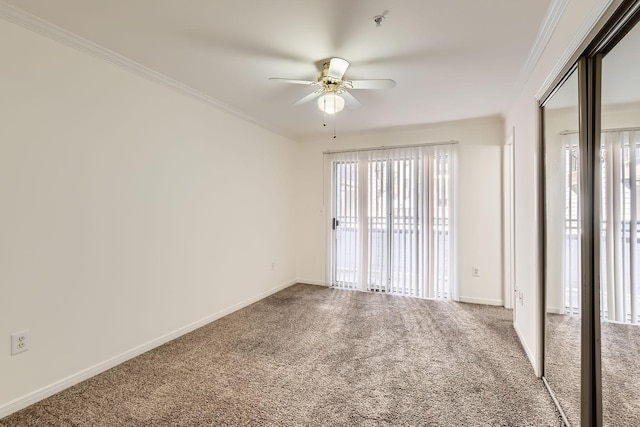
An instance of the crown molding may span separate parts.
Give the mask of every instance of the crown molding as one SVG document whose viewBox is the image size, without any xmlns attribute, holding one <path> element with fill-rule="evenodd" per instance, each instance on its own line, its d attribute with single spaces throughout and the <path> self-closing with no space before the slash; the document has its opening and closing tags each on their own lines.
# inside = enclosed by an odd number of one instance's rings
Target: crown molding
<svg viewBox="0 0 640 427">
<path fill-rule="evenodd" d="M 569 0 L 552 0 L 538 30 L 534 43 L 514 85 L 511 99 L 509 105 L 512 105 L 525 86 L 532 74 L 551 38 L 565 10 Z"/>
<path fill-rule="evenodd" d="M 296 135 L 274 126 L 240 111 L 217 99 L 132 60 L 109 49 L 88 40 L 76 34 L 0 0 L 0 17 L 15 24 L 79 51 L 119 67 L 153 82 L 158 83 L 168 88 L 193 98 L 271 132 L 292 140 L 298 140 Z"/>
<path fill-rule="evenodd" d="M 526 83 L 532 74 L 551 38 L 565 10 L 569 0 L 553 0 L 539 28 L 534 44 L 522 69 L 518 81 L 518 85 L 522 88 Z"/>
<path fill-rule="evenodd" d="M 536 100 L 540 101 L 545 94 L 551 89 L 555 81 L 559 78 L 562 71 L 573 63 L 582 52 L 581 49 L 584 49 L 586 43 L 589 42 L 588 38 L 605 15 L 615 0 L 597 0 L 590 13 L 579 28 L 574 37 L 565 50 L 543 83 L 538 90 L 535 95 Z"/>
</svg>

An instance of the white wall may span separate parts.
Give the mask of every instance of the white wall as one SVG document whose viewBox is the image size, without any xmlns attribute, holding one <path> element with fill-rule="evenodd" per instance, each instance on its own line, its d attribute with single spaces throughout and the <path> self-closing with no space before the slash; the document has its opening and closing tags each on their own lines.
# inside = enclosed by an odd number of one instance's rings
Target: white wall
<svg viewBox="0 0 640 427">
<path fill-rule="evenodd" d="M 459 250 L 459 288 L 461 301 L 503 305 L 502 269 L 501 188 L 501 148 L 504 143 L 504 122 L 499 116 L 478 119 L 441 123 L 406 129 L 400 129 L 353 135 L 341 135 L 338 128 L 338 139 L 333 139 L 329 136 L 302 142 L 296 176 L 298 181 L 298 252 L 297 267 L 300 280 L 309 283 L 326 284 L 325 227 L 328 222 L 323 204 L 323 151 L 448 141 L 455 140 L 459 142 L 459 220 L 458 246 Z M 480 277 L 472 277 L 472 266 L 480 267 Z"/>
<path fill-rule="evenodd" d="M 553 77 L 554 67 L 565 55 L 565 51 L 572 48 L 574 39 L 583 31 L 585 23 L 589 23 L 594 11 L 601 9 L 606 0 L 569 0 L 566 8 L 552 36 L 532 74 L 523 89 L 507 112 L 505 122 L 505 129 L 509 130 L 515 127 L 515 191 L 516 206 L 515 210 L 516 244 L 516 287 L 523 294 L 522 304 L 518 303 L 516 307 L 515 327 L 536 373 L 540 374 L 541 349 L 539 343 L 542 332 L 540 327 L 539 274 L 538 246 L 537 187 L 539 156 L 538 150 L 539 132 L 538 101 L 535 94 L 543 87 L 548 77 Z"/>
<path fill-rule="evenodd" d="M 294 249 L 295 165 L 297 144 L 201 102 L 0 19 L 0 121 L 0 389 L 0 417 L 33 400 L 118 362 L 198 324 L 292 283 L 296 278 Z M 11 357 L 9 334 L 24 329 L 31 330 L 31 350 Z"/>
</svg>

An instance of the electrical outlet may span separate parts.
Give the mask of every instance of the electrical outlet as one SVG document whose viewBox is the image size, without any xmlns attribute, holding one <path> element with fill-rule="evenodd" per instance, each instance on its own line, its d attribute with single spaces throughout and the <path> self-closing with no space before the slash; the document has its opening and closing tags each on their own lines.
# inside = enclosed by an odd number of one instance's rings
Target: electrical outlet
<svg viewBox="0 0 640 427">
<path fill-rule="evenodd" d="M 11 354 L 15 355 L 29 350 L 29 330 L 25 330 L 23 331 L 17 332 L 11 335 Z"/>
<path fill-rule="evenodd" d="M 480 277 L 480 272 L 479 267 L 475 266 L 473 267 L 472 268 L 472 275 L 475 277 Z"/>
<path fill-rule="evenodd" d="M 276 265 L 275 261 L 272 261 L 271 265 L 271 269 L 272 271 L 275 270 L 276 266 Z"/>
</svg>

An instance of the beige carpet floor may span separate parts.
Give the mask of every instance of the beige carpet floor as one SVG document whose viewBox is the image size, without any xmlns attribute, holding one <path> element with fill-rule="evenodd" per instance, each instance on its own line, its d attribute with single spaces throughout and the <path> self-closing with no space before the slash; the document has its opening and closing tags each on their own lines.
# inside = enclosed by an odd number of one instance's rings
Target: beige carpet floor
<svg viewBox="0 0 640 427">
<path fill-rule="evenodd" d="M 298 284 L 129 361 L 1 420 L 1 426 L 229 426 L 233 425 L 326 426 L 560 426 L 560 420 L 553 404 L 541 381 L 536 379 L 512 327 L 512 313 L 502 308 L 348 291 Z"/>
<path fill-rule="evenodd" d="M 601 325 L 601 337 L 602 347 L 601 352 L 602 374 L 603 425 L 613 427 L 633 427 L 640 426 L 640 325 L 634 325 L 604 322 Z M 576 426 L 580 424 L 580 317 L 548 314 L 547 319 L 548 323 L 546 337 L 547 347 L 545 375 L 570 423 Z"/>
</svg>

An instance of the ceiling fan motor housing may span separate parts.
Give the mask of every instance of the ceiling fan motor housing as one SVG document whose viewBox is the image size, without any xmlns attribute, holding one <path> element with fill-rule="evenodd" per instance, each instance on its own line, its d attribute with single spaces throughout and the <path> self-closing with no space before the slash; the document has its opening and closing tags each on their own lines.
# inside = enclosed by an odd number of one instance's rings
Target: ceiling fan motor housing
<svg viewBox="0 0 640 427">
<path fill-rule="evenodd" d="M 328 76 L 330 62 L 325 62 L 322 69 L 319 74 L 318 81 L 325 88 L 325 92 L 330 93 L 339 93 L 344 92 L 343 84 L 344 84 L 343 80 L 338 79 Z"/>
</svg>

